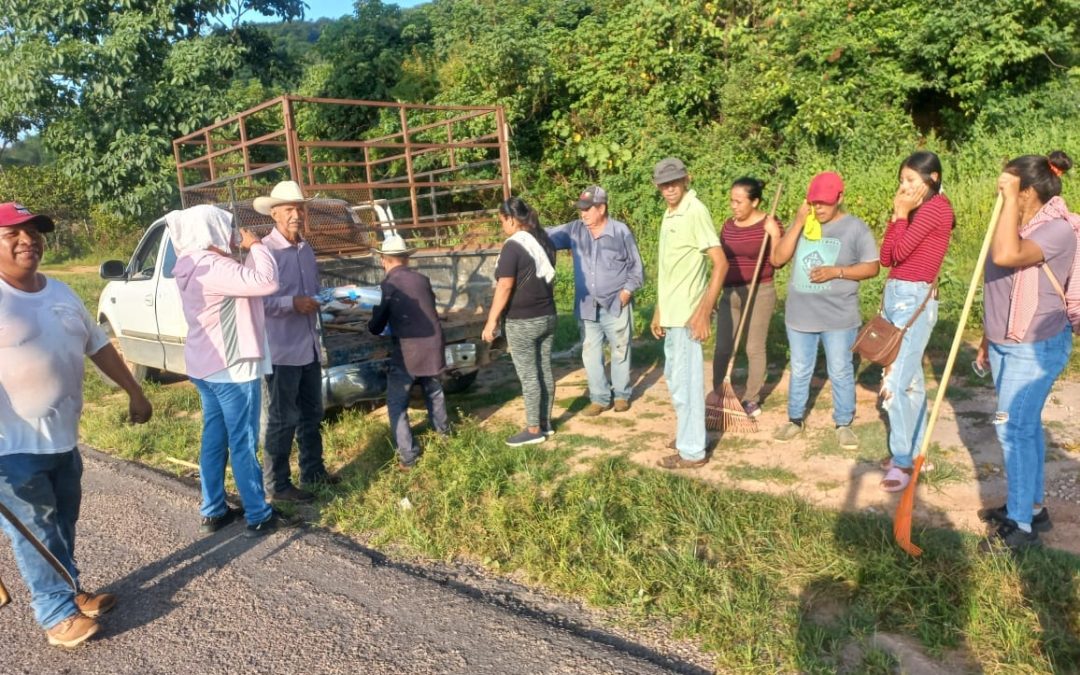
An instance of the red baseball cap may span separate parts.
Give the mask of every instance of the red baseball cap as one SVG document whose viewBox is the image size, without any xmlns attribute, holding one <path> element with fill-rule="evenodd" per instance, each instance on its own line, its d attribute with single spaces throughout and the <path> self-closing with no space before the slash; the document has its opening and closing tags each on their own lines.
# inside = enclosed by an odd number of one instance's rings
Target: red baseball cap
<svg viewBox="0 0 1080 675">
<path fill-rule="evenodd" d="M 841 194 L 845 188 L 844 183 L 840 175 L 834 172 L 822 172 L 813 177 L 809 185 L 806 197 L 806 202 L 813 203 L 834 204 L 838 202 Z"/>
<path fill-rule="evenodd" d="M 38 231 L 42 233 L 52 232 L 55 228 L 53 220 L 47 216 L 34 214 L 24 206 L 16 202 L 8 202 L 0 204 L 0 227 L 11 227 L 28 223 L 35 225 Z"/>
</svg>

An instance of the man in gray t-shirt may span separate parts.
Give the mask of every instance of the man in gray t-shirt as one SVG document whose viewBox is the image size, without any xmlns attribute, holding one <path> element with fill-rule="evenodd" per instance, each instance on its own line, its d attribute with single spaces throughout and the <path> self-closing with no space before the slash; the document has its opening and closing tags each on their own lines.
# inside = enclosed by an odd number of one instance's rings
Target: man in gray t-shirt
<svg viewBox="0 0 1080 675">
<path fill-rule="evenodd" d="M 788 408 L 789 423 L 774 433 L 774 439 L 783 442 L 801 435 L 809 396 L 809 387 L 820 342 L 824 347 L 829 378 L 832 386 L 833 414 L 839 445 L 850 450 L 857 447 L 857 438 L 850 428 L 855 412 L 854 366 L 851 350 L 861 322 L 858 293 L 859 281 L 875 276 L 879 270 L 877 245 L 872 234 L 864 221 L 840 211 L 844 185 L 839 175 L 827 171 L 814 177 L 792 227 L 783 235 L 774 255 L 778 263 L 793 261 L 785 308 L 785 321 L 790 352 L 790 374 Z"/>
</svg>

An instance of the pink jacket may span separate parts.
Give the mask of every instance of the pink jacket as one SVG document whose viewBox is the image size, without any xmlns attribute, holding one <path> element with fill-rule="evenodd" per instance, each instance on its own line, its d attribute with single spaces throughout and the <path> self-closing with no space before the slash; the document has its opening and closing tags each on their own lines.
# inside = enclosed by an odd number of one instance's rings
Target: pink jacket
<svg viewBox="0 0 1080 675">
<path fill-rule="evenodd" d="M 278 288 L 276 264 L 268 249 L 262 243 L 253 245 L 244 264 L 210 250 L 199 250 L 180 255 L 174 267 L 174 274 L 180 292 L 184 314 L 188 324 L 188 333 L 185 344 L 185 359 L 188 377 L 202 379 L 243 359 L 258 359 L 264 356 L 265 327 L 262 297 L 273 294 Z"/>
</svg>

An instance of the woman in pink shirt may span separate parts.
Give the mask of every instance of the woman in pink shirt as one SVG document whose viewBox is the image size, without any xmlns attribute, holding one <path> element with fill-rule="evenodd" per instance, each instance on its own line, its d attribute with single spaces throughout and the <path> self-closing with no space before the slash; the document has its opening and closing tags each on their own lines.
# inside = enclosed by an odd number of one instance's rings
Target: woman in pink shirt
<svg viewBox="0 0 1080 675">
<path fill-rule="evenodd" d="M 252 232 L 243 229 L 237 242 L 229 213 L 214 206 L 202 205 L 166 214 L 168 232 L 178 256 L 174 272 L 188 326 L 185 348 L 186 369 L 201 396 L 203 415 L 200 462 L 202 533 L 213 533 L 244 514 L 247 518 L 247 536 L 259 536 L 274 530 L 282 522 L 279 514 L 266 503 L 261 470 L 256 453 L 260 410 L 260 379 L 272 369 L 265 333 L 263 299 L 278 289 L 276 264 L 270 252 Z M 226 504 L 224 481 L 226 461 L 230 459 L 244 509 L 232 509 Z M 234 245 L 250 252 L 243 264 L 230 256 Z"/>
<path fill-rule="evenodd" d="M 997 526 L 992 535 L 980 545 L 981 550 L 1020 549 L 1040 544 L 1037 532 L 1051 530 L 1050 514 L 1044 503 L 1045 438 L 1041 415 L 1053 385 L 1068 362 L 1074 339 L 1065 301 L 1055 288 L 1054 281 L 1063 289 L 1076 282 L 1077 240 L 1080 217 L 1070 212 L 1061 197 L 1062 175 L 1072 167 L 1072 161 L 1064 152 L 1056 151 L 1047 156 L 1025 155 L 1009 161 L 997 182 L 1003 205 L 984 270 L 984 336 L 977 355 L 977 364 L 992 371 L 997 400 L 993 426 L 1002 449 L 1007 482 L 1007 504 L 978 511 L 981 519 Z"/>
</svg>

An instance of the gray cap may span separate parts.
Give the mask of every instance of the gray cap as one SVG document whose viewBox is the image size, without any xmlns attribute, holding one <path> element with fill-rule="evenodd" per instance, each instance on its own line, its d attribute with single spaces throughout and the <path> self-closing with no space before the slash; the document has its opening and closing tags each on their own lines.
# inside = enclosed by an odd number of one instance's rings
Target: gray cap
<svg viewBox="0 0 1080 675">
<path fill-rule="evenodd" d="M 655 185 L 660 185 L 681 179 L 686 178 L 688 175 L 685 165 L 680 159 L 672 157 L 668 157 L 657 163 L 653 172 L 653 181 Z"/>
<path fill-rule="evenodd" d="M 584 210 L 596 205 L 607 204 L 607 196 L 606 192 L 602 187 L 593 185 L 589 187 L 580 194 L 578 199 L 575 203 L 577 210 Z"/>
</svg>

